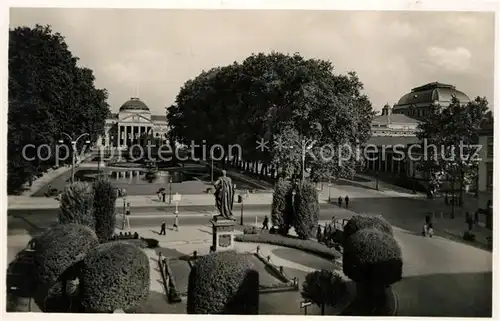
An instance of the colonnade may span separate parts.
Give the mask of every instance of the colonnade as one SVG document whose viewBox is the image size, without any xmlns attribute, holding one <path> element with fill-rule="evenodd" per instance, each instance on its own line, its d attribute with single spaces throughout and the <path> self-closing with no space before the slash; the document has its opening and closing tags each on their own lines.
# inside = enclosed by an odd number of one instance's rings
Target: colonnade
<svg viewBox="0 0 500 321">
<path fill-rule="evenodd" d="M 134 177 L 138 177 L 140 176 L 142 172 L 138 170 L 137 171 L 133 170 L 129 170 L 131 171 L 115 171 L 111 172 L 112 179 L 113 178 L 119 180 L 125 180 L 130 179 Z"/>
<path fill-rule="evenodd" d="M 145 134 L 150 134 L 153 126 L 147 125 L 132 125 L 118 124 L 117 133 L 117 137 L 111 136 L 108 130 L 107 134 L 106 132 L 104 146 L 123 147 L 131 146 L 135 144 L 146 144 L 148 139 Z"/>
</svg>

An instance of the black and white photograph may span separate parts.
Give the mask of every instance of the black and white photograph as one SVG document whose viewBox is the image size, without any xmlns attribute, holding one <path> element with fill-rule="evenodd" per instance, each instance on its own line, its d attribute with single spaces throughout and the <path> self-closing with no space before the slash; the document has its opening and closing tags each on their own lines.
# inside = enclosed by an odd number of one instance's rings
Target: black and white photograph
<svg viewBox="0 0 500 321">
<path fill-rule="evenodd" d="M 5 281 L 5 316 L 19 317 L 13 312 L 89 314 L 188 314 L 421 317 L 493 317 L 494 155 L 495 80 L 498 3 L 461 9 L 459 4 L 432 10 L 421 3 L 378 10 L 373 3 L 344 10 L 316 0 L 316 7 L 287 7 L 284 1 L 275 1 L 272 8 L 261 7 L 207 0 L 207 7 L 181 7 L 190 1 L 167 1 L 160 7 L 100 7 L 45 2 L 44 6 L 9 5 L 4 40 L 2 99 L 4 104 L 6 165 Z"/>
</svg>

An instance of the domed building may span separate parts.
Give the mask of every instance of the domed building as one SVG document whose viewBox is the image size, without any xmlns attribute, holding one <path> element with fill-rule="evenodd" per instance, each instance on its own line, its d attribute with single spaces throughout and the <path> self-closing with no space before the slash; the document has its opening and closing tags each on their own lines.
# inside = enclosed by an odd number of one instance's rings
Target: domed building
<svg viewBox="0 0 500 321">
<path fill-rule="evenodd" d="M 426 116 L 431 106 L 438 105 L 445 107 L 449 105 L 453 96 L 456 96 L 462 104 L 467 104 L 471 99 L 464 93 L 456 89 L 455 86 L 437 82 L 433 82 L 414 88 L 410 92 L 402 96 L 397 103 L 393 107 L 392 114 L 402 114 L 416 119 L 420 119 Z"/>
<path fill-rule="evenodd" d="M 106 120 L 105 131 L 105 135 L 100 140 L 101 146 L 115 148 L 126 148 L 136 144 L 145 144 L 149 138 L 159 138 L 164 144 L 167 140 L 168 127 L 166 115 L 152 115 L 150 110 L 146 104 L 138 98 L 132 98 L 120 106 L 118 114 L 111 114 L 111 117 Z"/>
<path fill-rule="evenodd" d="M 410 177 L 414 180 L 426 181 L 426 173 L 418 171 L 417 160 L 423 156 L 421 143 L 417 137 L 418 125 L 427 114 L 432 106 L 438 105 L 444 107 L 449 106 L 454 95 L 463 104 L 469 103 L 470 99 L 466 94 L 458 90 L 454 86 L 437 82 L 432 82 L 412 89 L 409 93 L 404 94 L 392 108 L 387 104 L 382 108 L 382 114 L 373 118 L 371 125 L 372 137 L 367 141 L 366 146 L 370 146 L 373 150 L 369 152 L 365 163 L 367 170 L 382 175 L 389 175 L 403 177 Z"/>
</svg>

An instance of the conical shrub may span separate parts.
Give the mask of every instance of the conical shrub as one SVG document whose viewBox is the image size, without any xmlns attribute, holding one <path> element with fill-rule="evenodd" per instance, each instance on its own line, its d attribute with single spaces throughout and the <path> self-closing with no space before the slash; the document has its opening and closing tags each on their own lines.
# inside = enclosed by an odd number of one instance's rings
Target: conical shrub
<svg viewBox="0 0 500 321">
<path fill-rule="evenodd" d="M 85 182 L 75 182 L 67 186 L 61 196 L 59 218 L 59 222 L 62 224 L 74 223 L 90 227 L 91 229 L 95 230 L 95 219 L 93 213 L 93 191 L 90 185 Z"/>
<path fill-rule="evenodd" d="M 114 233 L 116 223 L 115 206 L 117 197 L 117 193 L 108 178 L 104 176 L 100 176 L 93 184 L 93 189 L 94 193 L 93 198 L 93 212 L 95 220 L 95 230 L 100 242 L 106 242 Z"/>
<path fill-rule="evenodd" d="M 295 231 L 301 239 L 307 239 L 314 236 L 314 233 L 318 225 L 319 215 L 320 211 L 318 199 L 318 194 L 315 185 L 309 182 L 303 182 L 298 185 L 297 193 L 295 197 L 295 215 L 293 221 Z"/>
</svg>

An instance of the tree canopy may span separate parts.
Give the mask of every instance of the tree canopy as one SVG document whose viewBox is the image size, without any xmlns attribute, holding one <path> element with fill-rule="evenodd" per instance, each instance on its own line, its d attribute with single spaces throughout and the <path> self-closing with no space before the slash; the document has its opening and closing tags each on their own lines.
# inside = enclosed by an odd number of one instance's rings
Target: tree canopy
<svg viewBox="0 0 500 321">
<path fill-rule="evenodd" d="M 351 72 L 345 75 L 334 74 L 331 62 L 317 59 L 306 59 L 298 54 L 289 55 L 273 52 L 269 54 L 253 54 L 240 63 L 235 62 L 231 65 L 213 68 L 186 82 L 177 96 L 175 104 L 168 109 L 167 118 L 171 127 L 170 138 L 188 145 L 204 143 L 208 146 L 219 144 L 225 147 L 238 144 L 242 147 L 242 159 L 248 162 L 259 162 L 266 166 L 274 166 L 289 175 L 300 170 L 303 154 L 303 140 L 316 141 L 315 147 L 306 153 L 305 167 L 311 170 L 310 175 L 313 180 L 329 179 L 333 177 L 348 177 L 354 173 L 356 162 L 355 158 L 339 163 L 336 158 L 337 153 L 331 157 L 320 157 L 321 147 L 328 145 L 335 146 L 346 145 L 354 149 L 354 145 L 364 143 L 370 136 L 370 123 L 374 115 L 371 104 L 367 96 L 362 93 L 363 85 L 355 73 Z M 258 149 L 257 142 L 261 140 L 267 141 L 266 148 Z M 282 138 L 287 140 L 285 144 L 281 144 Z"/>
<path fill-rule="evenodd" d="M 432 106 L 429 114 L 419 126 L 418 138 L 427 140 L 427 145 L 433 145 L 437 146 L 437 154 L 433 152 L 429 149 L 426 159 L 421 163 L 421 169 L 429 173 L 431 186 L 435 188 L 439 187 L 443 179 L 447 179 L 453 182 L 459 182 L 462 191 L 465 182 L 477 174 L 478 158 L 476 154 L 477 149 L 473 145 L 478 144 L 478 135 L 482 125 L 493 117 L 490 111 L 488 113 L 488 103 L 486 98 L 478 97 L 466 104 L 462 104 L 454 95 L 449 105 L 444 107 L 440 106 Z"/>
<path fill-rule="evenodd" d="M 36 149 L 32 148 L 26 150 L 27 158 L 35 157 L 33 160 L 25 159 L 22 154 L 24 145 L 32 144 L 36 147 L 45 144 L 51 146 L 53 151 L 56 143 L 63 138 L 62 132 L 77 136 L 83 133 L 90 133 L 89 139 L 94 143 L 104 131 L 105 120 L 110 113 L 107 101 L 107 90 L 95 88 L 93 70 L 77 65 L 78 60 L 68 48 L 63 36 L 53 32 L 50 26 L 37 25 L 33 28 L 27 27 L 18 27 L 9 31 L 9 76 L 8 145 L 8 188 L 10 193 L 17 191 L 35 175 L 54 165 L 54 153 L 46 161 L 36 158 Z"/>
</svg>

